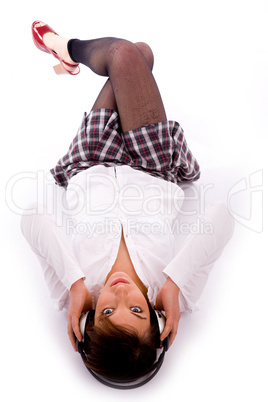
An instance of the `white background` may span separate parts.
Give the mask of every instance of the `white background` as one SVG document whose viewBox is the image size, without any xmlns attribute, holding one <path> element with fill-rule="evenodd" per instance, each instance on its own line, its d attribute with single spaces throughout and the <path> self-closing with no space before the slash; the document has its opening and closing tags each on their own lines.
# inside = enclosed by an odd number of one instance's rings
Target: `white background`
<svg viewBox="0 0 268 402">
<path fill-rule="evenodd" d="M 246 400 L 267 401 L 267 338 L 267 227 L 264 221 L 266 158 L 265 140 L 268 130 L 267 108 L 268 94 L 267 2 L 263 0 L 187 1 L 104 1 L 99 2 L 50 0 L 45 2 L 26 0 L 7 3 L 1 15 L 1 159 L 2 186 L 1 207 L 1 398 L 6 401 L 74 401 L 78 400 L 119 401 L 124 400 L 159 401 L 165 398 L 187 401 L 227 401 Z M 155 379 L 141 389 L 129 391 L 112 390 L 96 382 L 84 368 L 79 356 L 72 351 L 66 332 L 66 314 L 57 312 L 49 299 L 37 260 L 20 233 L 20 211 L 32 196 L 30 189 L 35 188 L 35 180 L 20 180 L 20 174 L 34 177 L 37 171 L 48 171 L 65 152 L 79 125 L 84 111 L 90 109 L 104 80 L 83 67 L 80 76 L 56 76 L 52 69 L 54 60 L 34 47 L 31 37 L 31 22 L 40 18 L 64 36 L 85 39 L 104 36 L 124 37 L 134 42 L 144 41 L 150 44 L 155 54 L 154 74 L 159 85 L 169 119 L 178 120 L 184 129 L 190 148 L 197 157 L 202 169 L 202 177 L 196 188 L 205 204 L 220 199 L 227 203 L 236 220 L 235 234 L 221 258 L 216 264 L 200 302 L 200 311 L 182 316 L 176 341 L 167 355 L 163 366 Z"/>
</svg>

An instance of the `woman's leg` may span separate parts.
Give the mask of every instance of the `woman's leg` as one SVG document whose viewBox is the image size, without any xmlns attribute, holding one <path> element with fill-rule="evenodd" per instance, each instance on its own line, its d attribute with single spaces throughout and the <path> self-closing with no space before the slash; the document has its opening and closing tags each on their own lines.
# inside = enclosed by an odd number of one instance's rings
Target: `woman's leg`
<svg viewBox="0 0 268 402">
<path fill-rule="evenodd" d="M 111 79 L 108 79 L 99 94 L 92 108 L 92 110 L 104 108 L 107 109 L 117 110 L 117 106 L 116 101 L 110 80 Z M 151 70 L 153 69 L 154 60 L 154 56 L 152 51 L 150 47 L 145 43 L 141 42 L 137 42 L 139 43 L 135 43 L 135 45 L 141 52 L 145 58 Z"/>
<path fill-rule="evenodd" d="M 81 41 L 77 39 L 73 39 L 68 42 L 68 51 L 73 61 L 84 64 L 97 74 L 109 77 L 110 83 L 105 84 L 104 91 L 109 93 L 109 84 L 112 87 L 123 131 L 128 131 L 148 124 L 152 124 L 166 120 L 166 116 L 162 100 L 156 83 L 152 74 L 151 69 L 139 48 L 132 43 L 125 40 L 114 38 L 103 38 L 93 40 Z"/>
</svg>

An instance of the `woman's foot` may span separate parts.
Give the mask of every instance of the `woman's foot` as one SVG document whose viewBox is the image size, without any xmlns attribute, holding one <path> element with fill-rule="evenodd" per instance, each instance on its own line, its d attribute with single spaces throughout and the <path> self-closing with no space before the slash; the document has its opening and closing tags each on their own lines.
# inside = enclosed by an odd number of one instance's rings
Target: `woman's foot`
<svg viewBox="0 0 268 402">
<path fill-rule="evenodd" d="M 71 73 L 76 71 L 74 70 L 77 70 L 77 63 L 75 62 L 70 58 L 67 46 L 69 39 L 63 37 L 50 32 L 44 34 L 43 39 L 44 44 L 53 52 L 55 53 L 63 60 L 62 63 L 66 69 L 67 70 L 71 72 Z M 34 27 L 38 27 L 46 25 L 42 22 L 39 22 Z M 74 67 L 69 66 L 74 64 Z"/>
</svg>

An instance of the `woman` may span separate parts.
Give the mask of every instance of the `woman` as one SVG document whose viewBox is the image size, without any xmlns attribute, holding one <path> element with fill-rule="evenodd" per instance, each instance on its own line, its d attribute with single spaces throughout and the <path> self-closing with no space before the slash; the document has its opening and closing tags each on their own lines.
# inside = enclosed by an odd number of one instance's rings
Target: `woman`
<svg viewBox="0 0 268 402">
<path fill-rule="evenodd" d="M 89 115 L 85 117 L 67 153 L 51 171 L 57 184 L 65 188 L 69 214 L 64 226 L 60 227 L 57 216 L 53 218 L 48 214 L 23 216 L 21 230 L 40 260 L 51 295 L 58 301 L 59 308 L 68 307 L 68 334 L 74 349 L 83 342 L 82 358 L 89 369 L 109 379 L 137 378 L 148 371 L 156 359 L 156 350 L 167 337 L 171 346 L 176 336 L 181 311 L 194 309 L 214 262 L 219 256 L 232 234 L 233 222 L 224 205 L 220 203 L 213 205 L 202 218 L 211 228 L 206 232 L 188 236 L 184 246 L 178 254 L 173 231 L 181 209 L 183 192 L 177 183 L 199 179 L 199 165 L 187 146 L 183 131 L 177 122 L 168 121 L 160 94 L 152 73 L 153 55 L 148 45 L 115 38 L 104 38 L 81 41 L 77 39 L 68 40 L 59 36 L 47 24 L 37 21 L 32 24 L 33 39 L 38 48 L 56 57 L 61 63 L 54 69 L 58 73 L 78 74 L 80 62 L 99 75 L 108 77 Z M 153 308 L 165 311 L 166 321 L 160 332 Z M 89 311 L 85 332 L 81 333 L 79 322 L 81 313 Z"/>
</svg>

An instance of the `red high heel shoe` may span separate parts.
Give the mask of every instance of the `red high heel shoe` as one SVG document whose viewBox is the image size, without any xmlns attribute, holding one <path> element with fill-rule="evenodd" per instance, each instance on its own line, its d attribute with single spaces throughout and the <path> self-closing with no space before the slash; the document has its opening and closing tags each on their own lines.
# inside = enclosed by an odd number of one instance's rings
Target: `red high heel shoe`
<svg viewBox="0 0 268 402">
<path fill-rule="evenodd" d="M 71 64 L 66 62 L 59 57 L 57 53 L 51 50 L 44 44 L 43 37 L 46 33 L 53 33 L 57 35 L 58 35 L 51 27 L 46 24 L 42 26 L 35 26 L 38 24 L 43 22 L 39 21 L 35 21 L 32 25 L 32 34 L 34 43 L 37 48 L 42 51 L 53 55 L 56 59 L 60 61 L 60 64 L 53 67 L 56 74 L 64 74 L 68 73 L 72 75 L 77 75 L 80 71 L 79 64 Z M 75 68 L 74 70 L 70 70 L 66 67 Z"/>
</svg>

